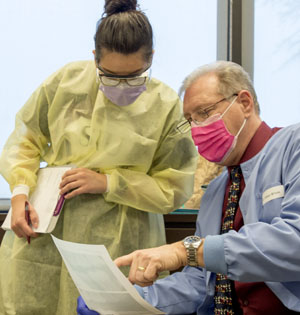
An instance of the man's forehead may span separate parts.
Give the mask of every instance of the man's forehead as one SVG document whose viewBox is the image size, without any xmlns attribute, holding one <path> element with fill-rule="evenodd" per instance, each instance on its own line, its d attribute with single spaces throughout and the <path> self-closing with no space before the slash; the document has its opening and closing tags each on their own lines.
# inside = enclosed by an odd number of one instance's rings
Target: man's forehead
<svg viewBox="0 0 300 315">
<path fill-rule="evenodd" d="M 213 102 L 218 95 L 217 91 L 218 81 L 216 76 L 212 74 L 207 74 L 200 77 L 196 80 L 187 88 L 185 92 L 183 101 L 184 105 L 184 111 L 191 111 L 194 107 L 198 107 L 205 106 Z"/>
</svg>

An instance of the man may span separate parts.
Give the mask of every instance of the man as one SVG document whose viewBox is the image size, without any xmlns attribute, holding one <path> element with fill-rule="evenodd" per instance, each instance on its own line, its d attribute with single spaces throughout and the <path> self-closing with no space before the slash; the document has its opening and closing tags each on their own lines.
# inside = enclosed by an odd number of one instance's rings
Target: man
<svg viewBox="0 0 300 315">
<path fill-rule="evenodd" d="M 183 132 L 191 125 L 193 138 L 200 154 L 209 160 L 226 167 L 223 173 L 211 182 L 202 200 L 197 222 L 196 237 L 161 247 L 137 251 L 114 260 L 117 266 L 131 265 L 129 279 L 147 301 L 168 314 L 269 314 L 293 314 L 300 311 L 300 144 L 300 124 L 281 129 L 268 127 L 259 117 L 259 106 L 254 89 L 247 73 L 238 65 L 232 62 L 220 61 L 199 68 L 184 80 L 184 112 L 187 122 L 180 125 L 178 129 Z M 173 270 L 189 264 L 182 272 L 177 272 L 164 279 L 153 282 L 162 270 Z"/>
</svg>

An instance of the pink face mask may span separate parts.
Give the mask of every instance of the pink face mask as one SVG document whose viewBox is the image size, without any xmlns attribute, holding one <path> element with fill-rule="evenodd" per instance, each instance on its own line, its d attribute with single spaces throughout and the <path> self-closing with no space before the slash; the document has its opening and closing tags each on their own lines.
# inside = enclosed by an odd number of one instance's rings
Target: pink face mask
<svg viewBox="0 0 300 315">
<path fill-rule="evenodd" d="M 203 122 L 198 124 L 191 123 L 192 128 L 191 130 L 193 139 L 196 146 L 198 146 L 198 150 L 199 154 L 209 161 L 218 163 L 222 163 L 228 156 L 232 151 L 236 145 L 237 139 L 244 126 L 246 122 L 246 118 L 236 136 L 233 135 L 228 131 L 222 118 L 236 100 L 236 97 L 221 116 L 221 114 L 216 114 L 210 117 Z"/>
</svg>

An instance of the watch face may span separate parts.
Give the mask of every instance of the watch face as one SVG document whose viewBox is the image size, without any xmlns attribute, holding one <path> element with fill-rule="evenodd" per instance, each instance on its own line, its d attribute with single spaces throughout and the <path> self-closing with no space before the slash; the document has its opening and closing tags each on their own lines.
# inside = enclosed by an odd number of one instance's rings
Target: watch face
<svg viewBox="0 0 300 315">
<path fill-rule="evenodd" d="M 183 242 L 184 247 L 186 248 L 187 260 L 188 265 L 195 267 L 198 265 L 197 258 L 197 251 L 200 245 L 201 245 L 201 241 L 202 241 L 200 237 L 195 235 L 193 236 L 189 236 L 184 239 Z"/>
<path fill-rule="evenodd" d="M 189 236 L 185 238 L 184 241 L 185 244 L 192 244 L 200 241 L 202 239 L 198 236 Z"/>
</svg>

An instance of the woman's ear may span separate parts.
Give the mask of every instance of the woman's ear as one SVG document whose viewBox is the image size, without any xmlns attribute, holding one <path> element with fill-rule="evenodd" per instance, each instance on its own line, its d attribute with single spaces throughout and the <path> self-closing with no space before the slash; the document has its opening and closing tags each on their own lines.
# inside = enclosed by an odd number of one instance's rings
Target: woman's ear
<svg viewBox="0 0 300 315">
<path fill-rule="evenodd" d="M 96 51 L 94 50 L 92 50 L 93 56 L 94 54 L 94 58 L 96 69 L 98 66 L 96 59 Z"/>
</svg>

